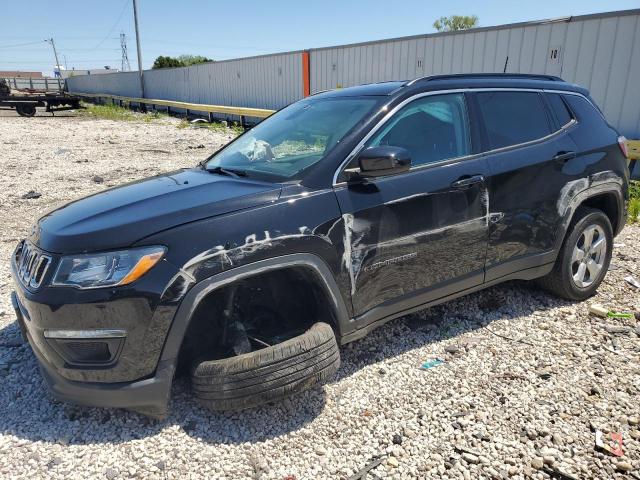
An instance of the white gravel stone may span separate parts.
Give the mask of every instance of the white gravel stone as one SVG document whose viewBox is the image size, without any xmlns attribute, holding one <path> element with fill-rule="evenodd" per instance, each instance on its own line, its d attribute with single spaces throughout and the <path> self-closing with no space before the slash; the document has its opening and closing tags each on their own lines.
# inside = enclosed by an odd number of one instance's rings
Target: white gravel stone
<svg viewBox="0 0 640 480">
<path fill-rule="evenodd" d="M 349 477 L 383 454 L 388 456 L 372 472 L 382 478 L 543 478 L 544 461 L 579 478 L 622 478 L 640 464 L 638 422 L 640 398 L 640 348 L 636 319 L 601 318 L 589 314 L 589 306 L 597 304 L 608 310 L 640 312 L 640 295 L 622 279 L 627 275 L 640 275 L 640 226 L 627 226 L 618 238 L 609 274 L 593 299 L 580 303 L 565 302 L 521 282 L 505 284 L 390 322 L 368 336 L 341 349 L 342 365 L 334 382 L 283 402 L 245 411 L 214 414 L 203 410 L 191 399 L 187 381 L 178 379 L 173 389 L 170 416 L 160 423 L 126 411 L 77 407 L 53 402 L 46 392 L 29 346 L 13 340 L 19 335 L 9 296 L 12 288 L 7 258 L 38 217 L 52 208 L 117 184 L 195 164 L 234 135 L 193 128 L 179 129 L 175 119 L 147 123 L 81 119 L 62 115 L 53 118 L 39 115 L 32 119 L 0 116 L 0 196 L 0 310 L 7 313 L 0 316 L 0 478 L 60 479 L 111 478 L 177 479 L 186 478 L 332 479 Z M 595 450 L 592 426 L 623 434 L 625 455 L 620 461 Z M 442 357 L 446 363 L 427 370 L 418 368 L 425 360 Z M 631 327 L 626 334 L 610 334 L 605 326 Z M 20 198 L 31 190 L 41 194 L 37 199 Z M 402 434 L 401 444 L 394 444 L 394 435 Z M 472 452 L 464 457 L 456 448 Z"/>
</svg>

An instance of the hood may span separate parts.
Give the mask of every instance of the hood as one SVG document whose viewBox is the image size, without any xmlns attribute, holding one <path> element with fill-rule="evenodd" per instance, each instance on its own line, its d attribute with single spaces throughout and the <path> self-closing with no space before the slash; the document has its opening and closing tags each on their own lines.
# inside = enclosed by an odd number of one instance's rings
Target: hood
<svg viewBox="0 0 640 480">
<path fill-rule="evenodd" d="M 179 225 L 256 206 L 277 200 L 280 193 L 280 185 L 213 174 L 200 169 L 189 169 L 149 178 L 104 191 L 66 205 L 47 214 L 40 219 L 29 238 L 34 243 L 44 250 L 54 253 L 71 253 L 106 250 L 126 247 L 147 236 Z"/>
</svg>

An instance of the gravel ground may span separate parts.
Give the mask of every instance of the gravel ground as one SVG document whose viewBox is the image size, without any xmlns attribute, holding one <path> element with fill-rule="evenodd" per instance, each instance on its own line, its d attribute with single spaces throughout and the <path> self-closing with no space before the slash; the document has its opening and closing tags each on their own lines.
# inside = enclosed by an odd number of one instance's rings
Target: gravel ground
<svg viewBox="0 0 640 480">
<path fill-rule="evenodd" d="M 523 282 L 505 284 L 390 323 L 342 350 L 342 364 L 337 379 L 328 385 L 277 404 L 239 413 L 216 414 L 203 411 L 190 398 L 187 382 L 177 381 L 173 390 L 170 417 L 160 423 L 130 412 L 76 407 L 53 402 L 46 393 L 30 348 L 20 342 L 10 301 L 9 257 L 15 245 L 36 219 L 52 207 L 123 182 L 193 164 L 233 136 L 206 130 L 177 128 L 178 120 L 131 123 L 76 118 L 72 115 L 24 119 L 4 114 L 0 122 L 0 196 L 0 305 L 0 478 L 230 478 L 318 479 L 349 477 L 378 458 L 380 462 L 366 478 L 550 478 L 543 470 L 564 472 L 578 478 L 640 478 L 640 328 L 634 319 L 601 319 L 589 315 L 589 305 L 596 303 L 621 311 L 640 311 L 640 294 L 622 279 L 631 273 L 640 279 L 640 227 L 628 225 L 616 241 L 612 269 L 595 298 L 583 303 L 562 302 Z M 624 456 L 619 459 L 594 448 L 595 429 L 620 432 L 624 440 Z M 439 358 L 445 363 L 426 370 L 419 369 L 424 361 Z M 42 195 L 37 199 L 22 199 L 30 190 Z"/>
</svg>

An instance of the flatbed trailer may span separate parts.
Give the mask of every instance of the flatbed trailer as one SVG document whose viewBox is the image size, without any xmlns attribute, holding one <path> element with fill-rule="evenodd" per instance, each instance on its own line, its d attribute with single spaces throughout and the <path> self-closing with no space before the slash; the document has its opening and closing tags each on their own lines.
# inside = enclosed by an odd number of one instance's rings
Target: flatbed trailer
<svg viewBox="0 0 640 480">
<path fill-rule="evenodd" d="M 36 112 L 36 107 L 45 107 L 47 112 L 53 112 L 80 108 L 80 98 L 76 96 L 72 95 L 56 93 L 44 93 L 42 94 L 34 94 L 18 95 L 0 96 L 0 109 L 8 110 L 9 109 L 15 109 L 20 116 L 27 117 L 33 117 Z"/>
</svg>

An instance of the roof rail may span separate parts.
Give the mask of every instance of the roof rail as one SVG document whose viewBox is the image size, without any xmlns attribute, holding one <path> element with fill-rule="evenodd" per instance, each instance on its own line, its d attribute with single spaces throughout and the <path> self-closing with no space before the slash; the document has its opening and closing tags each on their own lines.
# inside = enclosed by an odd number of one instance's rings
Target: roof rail
<svg viewBox="0 0 640 480">
<path fill-rule="evenodd" d="M 426 76 L 417 78 L 410 81 L 406 84 L 407 86 L 412 85 L 418 82 L 425 81 L 444 80 L 462 78 L 480 78 L 511 79 L 518 79 L 541 80 L 563 82 L 565 81 L 559 77 L 550 75 L 538 74 L 505 73 L 468 73 L 466 74 L 460 74 L 438 75 Z"/>
</svg>

